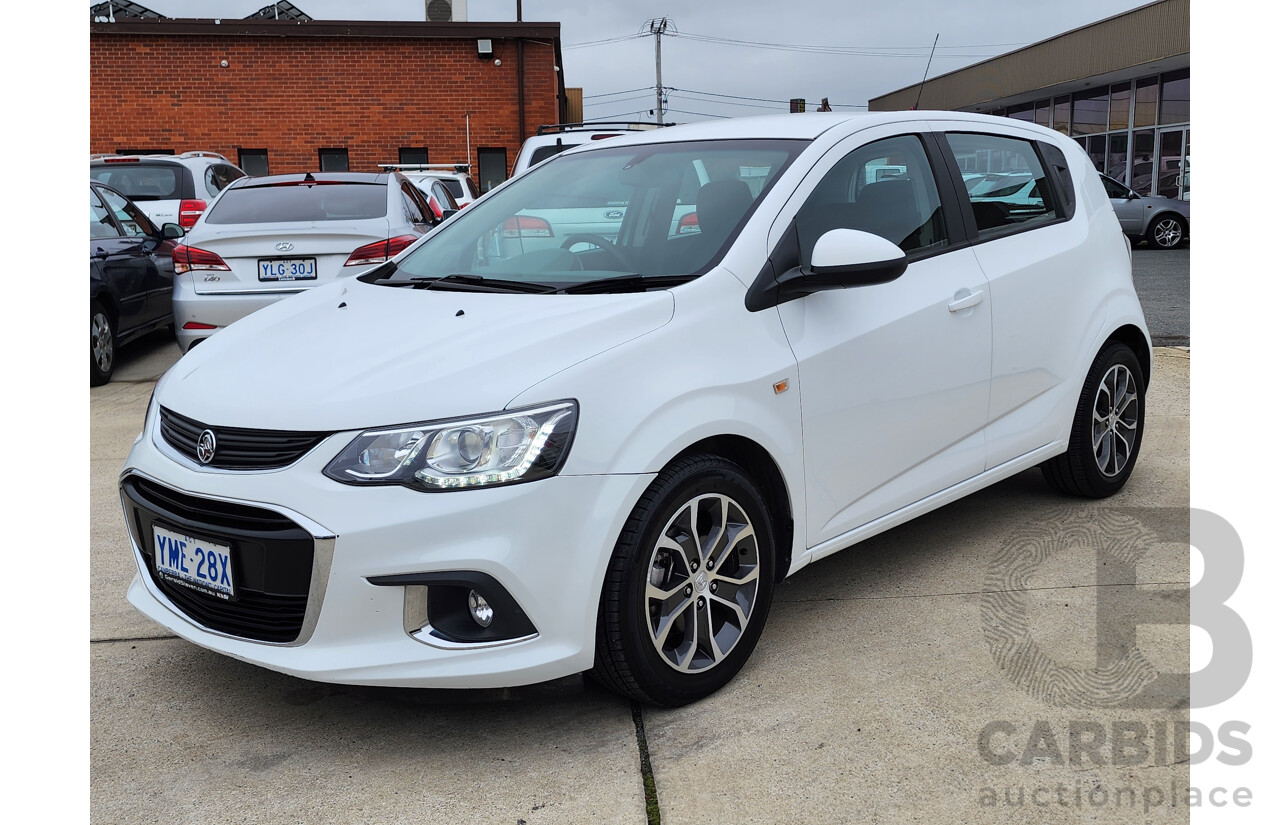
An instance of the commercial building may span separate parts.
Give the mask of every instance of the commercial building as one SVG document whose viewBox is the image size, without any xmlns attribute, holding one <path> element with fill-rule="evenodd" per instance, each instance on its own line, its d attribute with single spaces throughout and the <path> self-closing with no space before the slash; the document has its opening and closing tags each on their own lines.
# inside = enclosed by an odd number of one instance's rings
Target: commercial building
<svg viewBox="0 0 1280 825">
<path fill-rule="evenodd" d="M 560 24 L 527 22 L 325 21 L 296 17 L 201 20 L 122 15 L 117 1 L 114 14 L 90 16 L 90 149 L 91 153 L 215 151 L 253 174 L 340 170 L 375 171 L 382 163 L 470 163 L 473 176 L 484 189 L 505 179 L 523 140 L 541 125 L 564 121 L 565 90 L 561 72 Z"/>
<path fill-rule="evenodd" d="M 917 108 L 983 112 L 1039 123 L 1076 138 L 1100 171 L 1125 182 L 1140 193 L 1190 197 L 1190 0 L 1160 0 L 1073 31 L 870 100 L 871 112 Z"/>
</svg>

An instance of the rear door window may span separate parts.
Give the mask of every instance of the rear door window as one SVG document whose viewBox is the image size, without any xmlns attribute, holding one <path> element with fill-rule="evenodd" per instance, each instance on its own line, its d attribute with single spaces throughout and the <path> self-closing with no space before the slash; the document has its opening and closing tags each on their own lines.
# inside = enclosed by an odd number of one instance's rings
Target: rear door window
<svg viewBox="0 0 1280 825">
<path fill-rule="evenodd" d="M 137 237 L 148 235 L 151 225 L 148 219 L 134 204 L 130 203 L 115 192 L 103 189 L 99 190 L 103 199 L 121 227 L 126 236 Z"/>
<path fill-rule="evenodd" d="M 90 192 L 90 239 L 99 239 L 119 237 L 121 232 L 112 217 L 111 213 L 91 187 Z"/>
<path fill-rule="evenodd" d="M 240 187 L 226 190 L 205 216 L 204 221 L 210 224 L 281 223 L 287 222 L 364 220 L 387 217 L 388 192 L 386 183 L 316 181 L 309 183 L 290 183 Z"/>
<path fill-rule="evenodd" d="M 1010 234 L 1054 221 L 1063 216 L 1041 159 L 1032 141 L 1005 136 L 969 133 L 949 133 L 944 137 L 963 175 L 976 172 L 984 176 L 982 182 L 969 189 L 968 200 L 980 238 Z"/>
</svg>

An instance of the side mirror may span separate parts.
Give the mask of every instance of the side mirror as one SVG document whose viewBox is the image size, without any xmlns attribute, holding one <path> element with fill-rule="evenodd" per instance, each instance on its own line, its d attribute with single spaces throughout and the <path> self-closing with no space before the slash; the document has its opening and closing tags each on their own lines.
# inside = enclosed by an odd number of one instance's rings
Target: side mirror
<svg viewBox="0 0 1280 825">
<path fill-rule="evenodd" d="M 881 236 L 860 230 L 840 228 L 831 230 L 820 237 L 815 245 L 808 269 L 796 265 L 777 274 L 774 257 L 770 259 L 748 291 L 745 305 L 750 312 L 758 311 L 821 291 L 875 285 L 889 282 L 903 275 L 908 265 L 905 253 L 896 245 Z M 780 243 L 780 247 L 789 247 L 791 252 L 783 254 L 783 259 L 799 260 L 799 249 L 794 225 Z"/>
<path fill-rule="evenodd" d="M 178 224 L 172 223 L 165 223 L 161 230 L 161 237 L 165 239 L 179 239 L 185 236 L 186 230 Z"/>
<path fill-rule="evenodd" d="M 1140 195 L 1132 190 L 1130 190 L 1127 197 L 1128 200 L 1140 199 Z"/>
</svg>

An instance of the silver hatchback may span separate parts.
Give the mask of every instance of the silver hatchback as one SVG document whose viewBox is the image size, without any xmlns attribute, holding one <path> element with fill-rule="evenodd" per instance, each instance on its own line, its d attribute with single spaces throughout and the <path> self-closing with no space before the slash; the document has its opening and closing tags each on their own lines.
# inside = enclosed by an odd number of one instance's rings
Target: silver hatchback
<svg viewBox="0 0 1280 825">
<path fill-rule="evenodd" d="M 1143 196 L 1121 183 L 1105 175 L 1100 175 L 1101 180 L 1124 233 L 1134 241 L 1146 240 L 1151 247 L 1162 249 L 1175 249 L 1185 244 L 1189 237 L 1189 200 L 1182 200 L 1161 196 Z"/>
</svg>

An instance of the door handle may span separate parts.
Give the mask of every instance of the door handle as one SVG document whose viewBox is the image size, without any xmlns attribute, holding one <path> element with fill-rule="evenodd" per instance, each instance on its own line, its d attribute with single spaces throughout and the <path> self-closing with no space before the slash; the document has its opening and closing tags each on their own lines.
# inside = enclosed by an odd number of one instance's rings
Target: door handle
<svg viewBox="0 0 1280 825">
<path fill-rule="evenodd" d="M 954 300 L 947 305 L 950 312 L 959 312 L 973 307 L 982 302 L 985 293 L 981 290 L 970 292 L 966 290 L 962 290 L 956 294 Z"/>
</svg>

